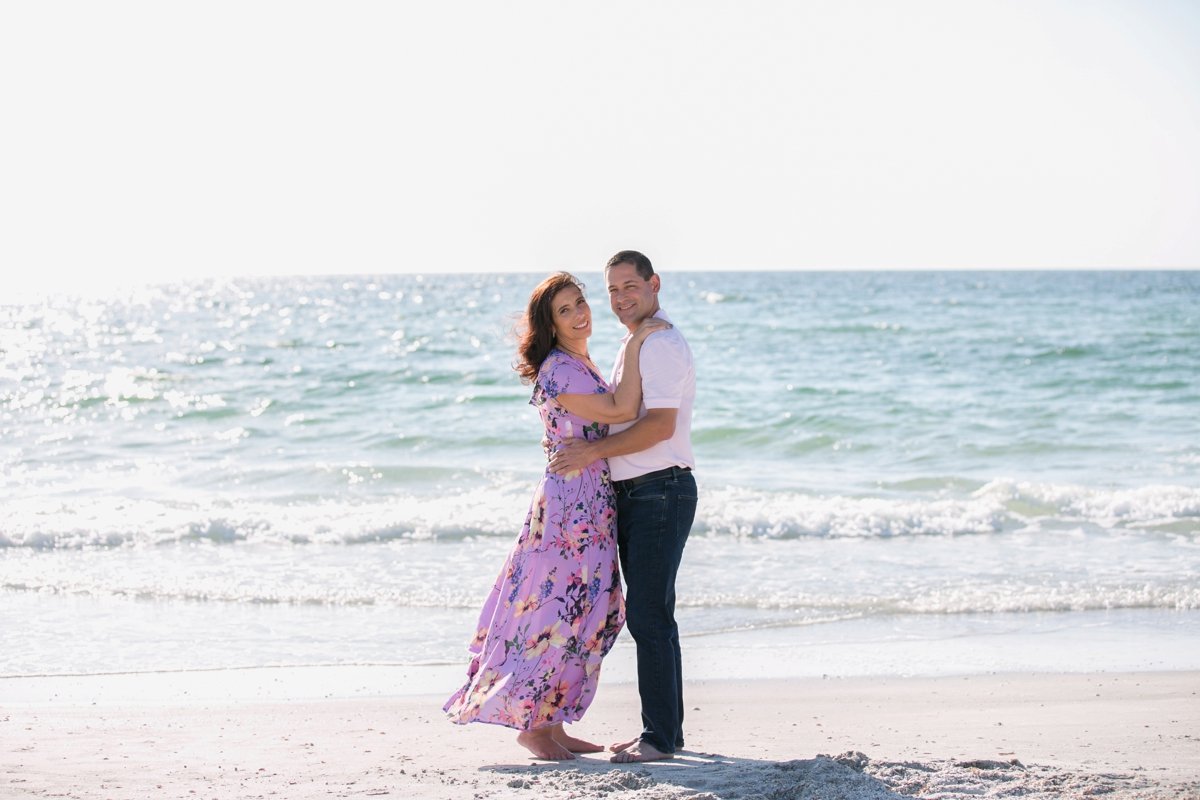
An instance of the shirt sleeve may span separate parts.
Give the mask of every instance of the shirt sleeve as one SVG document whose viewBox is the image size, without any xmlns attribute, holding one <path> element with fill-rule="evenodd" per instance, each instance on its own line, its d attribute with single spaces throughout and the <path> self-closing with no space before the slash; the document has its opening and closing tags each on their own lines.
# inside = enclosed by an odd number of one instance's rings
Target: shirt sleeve
<svg viewBox="0 0 1200 800">
<path fill-rule="evenodd" d="M 656 408 L 681 408 L 687 383 L 687 376 L 690 363 L 690 354 L 686 346 L 680 339 L 666 332 L 652 335 L 644 342 L 639 356 L 642 381 L 643 403 L 647 409 Z"/>
</svg>

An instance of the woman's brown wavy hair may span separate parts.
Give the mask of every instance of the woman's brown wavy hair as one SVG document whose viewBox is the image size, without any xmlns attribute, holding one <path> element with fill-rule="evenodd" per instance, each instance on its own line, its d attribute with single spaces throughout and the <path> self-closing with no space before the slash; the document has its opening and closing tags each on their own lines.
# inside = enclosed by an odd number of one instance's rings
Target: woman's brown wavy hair
<svg viewBox="0 0 1200 800">
<path fill-rule="evenodd" d="M 518 330 L 517 362 L 514 366 L 523 383 L 534 383 L 543 362 L 555 345 L 552 302 L 556 294 L 563 289 L 573 286 L 584 292 L 584 284 L 568 272 L 559 272 L 549 276 L 538 285 L 531 294 L 523 322 Z"/>
</svg>

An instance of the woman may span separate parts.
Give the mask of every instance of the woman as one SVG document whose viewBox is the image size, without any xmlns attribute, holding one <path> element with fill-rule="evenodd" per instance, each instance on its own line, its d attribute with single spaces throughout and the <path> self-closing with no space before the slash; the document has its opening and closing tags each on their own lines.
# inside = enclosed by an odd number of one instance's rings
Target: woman
<svg viewBox="0 0 1200 800">
<path fill-rule="evenodd" d="M 488 722 L 518 729 L 517 741 L 540 759 L 574 759 L 574 753 L 602 751 L 604 747 L 566 735 L 562 723 L 579 720 L 594 696 L 601 660 L 611 647 L 624 622 L 615 535 L 615 502 L 606 461 L 598 461 L 580 471 L 561 476 L 546 472 L 537 486 L 524 526 L 482 610 L 476 635 L 468 648 L 472 654 L 466 683 L 443 707 L 454 723 Z M 548 458 L 562 440 L 579 436 L 591 440 L 606 436 L 609 423 L 634 419 L 642 398 L 638 359 L 641 344 L 651 332 L 668 327 L 662 319 L 649 319 L 633 335 L 624 360 L 624 381 L 613 391 L 588 355 L 587 342 L 592 332 L 591 313 L 580 282 L 568 273 L 556 273 L 535 288 L 528 303 L 516 368 L 523 382 L 535 384 L 530 403 L 538 408 L 545 427 L 544 448 Z"/>
</svg>

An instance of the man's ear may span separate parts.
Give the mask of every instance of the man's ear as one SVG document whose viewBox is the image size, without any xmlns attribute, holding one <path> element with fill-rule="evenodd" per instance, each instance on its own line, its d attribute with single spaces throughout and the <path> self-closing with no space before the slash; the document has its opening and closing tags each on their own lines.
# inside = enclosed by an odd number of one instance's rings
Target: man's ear
<svg viewBox="0 0 1200 800">
<path fill-rule="evenodd" d="M 659 292 L 661 283 L 659 275 L 656 273 L 651 276 L 650 282 L 652 287 L 653 292 L 657 294 Z"/>
</svg>

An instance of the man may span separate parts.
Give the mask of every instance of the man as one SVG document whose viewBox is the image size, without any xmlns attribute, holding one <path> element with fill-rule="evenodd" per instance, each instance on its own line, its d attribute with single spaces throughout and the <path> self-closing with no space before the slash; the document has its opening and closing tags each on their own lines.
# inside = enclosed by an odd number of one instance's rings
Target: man
<svg viewBox="0 0 1200 800">
<path fill-rule="evenodd" d="M 674 616 L 676 575 L 695 512 L 697 497 L 690 432 L 695 390 L 695 371 L 691 351 L 679 330 L 673 327 L 648 337 L 639 353 L 644 398 L 636 421 L 611 425 L 608 437 L 596 441 L 572 440 L 550 459 L 550 469 L 558 474 L 580 469 L 600 458 L 608 458 L 617 501 L 619 558 L 626 585 L 627 626 L 635 642 L 643 731 L 635 739 L 612 746 L 614 762 L 623 763 L 669 759 L 683 744 L 683 717 L 682 678 L 678 630 Z M 666 317 L 659 306 L 660 280 L 647 257 L 637 251 L 621 251 L 606 264 L 605 275 L 612 310 L 631 333 L 648 316 Z M 624 342 L 613 372 L 611 384 L 620 382 Z"/>
</svg>

